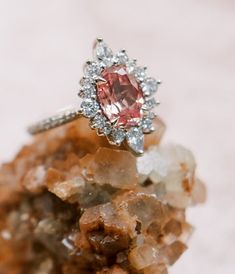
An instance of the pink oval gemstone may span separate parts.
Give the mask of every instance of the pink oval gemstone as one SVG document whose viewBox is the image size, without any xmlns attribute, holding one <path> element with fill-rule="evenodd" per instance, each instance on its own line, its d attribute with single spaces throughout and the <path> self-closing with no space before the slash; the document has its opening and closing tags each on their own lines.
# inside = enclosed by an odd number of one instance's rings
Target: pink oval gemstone
<svg viewBox="0 0 235 274">
<path fill-rule="evenodd" d="M 121 127 L 128 128 L 137 125 L 142 118 L 143 114 L 141 108 L 144 102 L 143 93 L 139 87 L 137 82 L 134 76 L 128 74 L 127 70 L 125 66 L 119 65 L 121 66 L 115 66 L 105 69 L 102 73 L 102 77 L 107 81 L 105 82 L 99 81 L 97 84 L 97 93 L 98 101 L 101 107 L 104 114 L 109 120 L 111 123 L 116 122 L 117 127 Z"/>
</svg>

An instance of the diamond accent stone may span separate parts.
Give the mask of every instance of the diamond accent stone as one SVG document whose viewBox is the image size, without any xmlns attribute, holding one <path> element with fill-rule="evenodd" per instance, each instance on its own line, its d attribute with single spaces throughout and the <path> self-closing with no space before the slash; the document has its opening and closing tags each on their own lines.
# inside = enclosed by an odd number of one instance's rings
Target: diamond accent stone
<svg viewBox="0 0 235 274">
<path fill-rule="evenodd" d="M 95 86 L 93 82 L 89 77 L 89 79 L 85 78 L 86 79 L 82 79 L 81 82 L 82 87 L 79 93 L 79 96 L 82 98 L 88 98 L 95 97 L 96 95 L 96 90 Z"/>
<path fill-rule="evenodd" d="M 124 50 L 122 50 L 118 52 L 114 57 L 114 63 L 118 64 L 122 64 L 123 65 L 127 63 L 129 59 L 128 56 Z"/>
<path fill-rule="evenodd" d="M 111 124 L 107 122 L 103 128 L 101 130 L 103 134 L 107 136 L 111 133 L 112 129 Z"/>
<path fill-rule="evenodd" d="M 158 82 L 154 78 L 150 78 L 150 77 L 146 79 L 145 80 L 141 85 L 142 90 L 146 96 L 147 96 L 151 95 L 157 91 L 158 86 Z"/>
<path fill-rule="evenodd" d="M 127 142 L 129 146 L 134 152 L 138 154 L 142 154 L 144 151 L 144 137 L 143 133 L 141 129 L 136 127 L 132 127 L 127 133 Z"/>
<path fill-rule="evenodd" d="M 112 136 L 112 140 L 115 144 L 119 145 L 124 141 L 126 136 L 126 132 L 124 130 L 120 129 L 114 129 L 111 134 Z"/>
<path fill-rule="evenodd" d="M 113 56 L 112 50 L 107 46 L 107 44 L 102 41 L 98 41 L 95 45 L 94 49 L 95 57 L 100 60 L 102 60 L 111 59 Z"/>
<path fill-rule="evenodd" d="M 151 99 L 146 99 L 144 104 L 142 108 L 145 110 L 150 110 L 157 106 L 158 104 L 155 99 L 156 98 L 149 98 Z"/>
<path fill-rule="evenodd" d="M 88 61 L 85 66 L 84 68 L 84 72 L 86 76 L 93 78 L 98 77 L 100 74 L 102 69 L 100 64 L 96 62 L 92 62 Z"/>
<path fill-rule="evenodd" d="M 108 68 L 103 71 L 101 75 L 107 81 L 105 82 L 103 81 L 97 82 L 97 98 L 99 102 L 104 114 L 108 119 L 111 123 L 115 123 L 117 127 L 129 128 L 129 127 L 137 125 L 141 121 L 143 113 L 141 109 L 144 102 L 143 94 L 141 88 L 140 90 L 138 84 L 133 75 L 128 74 L 125 66 L 119 65 Z"/>
<path fill-rule="evenodd" d="M 141 126 L 144 133 L 149 133 L 153 131 L 154 130 L 153 123 L 153 119 L 149 117 L 145 117 L 145 119 L 144 117 L 141 123 Z"/>
<path fill-rule="evenodd" d="M 94 128 L 101 129 L 105 126 L 106 122 L 106 118 L 102 115 L 100 114 L 96 114 L 96 116 L 92 119 L 91 126 Z"/>
<path fill-rule="evenodd" d="M 137 80 L 141 82 L 144 81 L 147 76 L 146 71 L 147 70 L 143 67 L 136 67 L 134 70 L 134 74 Z"/>
<path fill-rule="evenodd" d="M 88 118 L 91 118 L 95 116 L 99 109 L 99 104 L 94 100 L 90 99 L 86 99 L 82 102 L 81 106 L 81 110 L 84 116 Z"/>
<path fill-rule="evenodd" d="M 136 60 L 129 60 L 126 64 L 126 66 L 128 73 L 133 74 L 135 70 L 136 66 Z"/>
<path fill-rule="evenodd" d="M 80 81 L 81 86 L 89 86 L 94 84 L 94 80 L 91 78 L 89 78 L 83 77 Z"/>
</svg>

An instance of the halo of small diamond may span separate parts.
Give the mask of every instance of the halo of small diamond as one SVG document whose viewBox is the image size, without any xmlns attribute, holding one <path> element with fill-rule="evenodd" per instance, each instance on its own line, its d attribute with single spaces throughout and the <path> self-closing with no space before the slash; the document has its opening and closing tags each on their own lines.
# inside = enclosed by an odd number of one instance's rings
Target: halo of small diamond
<svg viewBox="0 0 235 274">
<path fill-rule="evenodd" d="M 81 110 L 83 115 L 87 118 L 92 118 L 96 115 L 99 110 L 99 105 L 97 101 L 95 100 L 90 99 L 86 99 L 82 102 L 81 106 Z"/>
<path fill-rule="evenodd" d="M 159 103 L 153 97 L 157 90 L 160 82 L 153 78 L 148 76 L 146 67 L 137 66 L 137 61 L 134 59 L 130 59 L 125 50 L 121 50 L 116 53 L 113 52 L 102 39 L 97 39 L 94 46 L 94 60 L 86 62 L 84 69 L 84 76 L 80 82 L 81 88 L 78 94 L 83 100 L 81 104 L 81 113 L 86 117 L 90 119 L 90 127 L 97 130 L 97 134 L 106 136 L 111 144 L 120 145 L 126 140 L 126 142 L 131 149 L 137 154 L 143 154 L 144 135 L 153 131 L 153 120 L 155 116 L 152 111 Z M 139 124 L 128 129 L 119 128 L 114 124 L 110 123 L 103 113 L 96 97 L 96 81 L 102 79 L 102 71 L 106 68 L 110 67 L 123 64 L 126 68 L 129 74 L 133 75 L 138 83 L 140 89 L 142 90 L 144 98 L 144 103 L 141 110 L 145 113 Z"/>
</svg>

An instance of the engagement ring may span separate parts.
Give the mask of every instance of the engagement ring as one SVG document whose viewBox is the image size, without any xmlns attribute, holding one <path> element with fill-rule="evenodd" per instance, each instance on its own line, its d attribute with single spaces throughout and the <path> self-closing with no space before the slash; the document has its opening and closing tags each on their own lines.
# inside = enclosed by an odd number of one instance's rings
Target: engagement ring
<svg viewBox="0 0 235 274">
<path fill-rule="evenodd" d="M 30 126 L 27 130 L 32 134 L 37 134 L 62 125 L 72 121 L 81 117 L 87 117 L 90 121 L 90 128 L 96 129 L 98 136 L 106 136 L 108 140 L 111 144 L 119 146 L 124 142 L 135 154 L 140 155 L 144 153 L 144 134 L 148 134 L 154 131 L 152 122 L 156 115 L 152 110 L 160 103 L 153 97 L 157 89 L 160 81 L 148 76 L 147 74 L 146 67 L 137 66 L 137 60 L 129 58 L 125 50 L 121 50 L 114 54 L 112 51 L 102 39 L 97 39 L 94 46 L 94 60 L 86 62 L 84 69 L 84 77 L 80 80 L 81 88 L 78 95 L 82 98 L 82 102 L 79 107 L 72 107 L 56 114 L 46 119 L 40 121 Z"/>
</svg>

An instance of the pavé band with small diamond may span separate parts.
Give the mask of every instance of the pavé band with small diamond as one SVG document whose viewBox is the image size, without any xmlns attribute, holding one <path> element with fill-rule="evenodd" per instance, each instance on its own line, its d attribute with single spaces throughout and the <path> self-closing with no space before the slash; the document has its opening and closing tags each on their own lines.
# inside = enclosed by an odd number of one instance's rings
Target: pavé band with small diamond
<svg viewBox="0 0 235 274">
<path fill-rule="evenodd" d="M 143 154 L 144 140 L 144 134 L 148 134 L 154 131 L 152 123 L 155 116 L 153 109 L 159 104 L 153 97 L 157 89 L 160 82 L 151 77 L 147 77 L 146 67 L 141 67 L 137 65 L 137 61 L 129 58 L 125 50 L 122 50 L 114 54 L 110 48 L 104 43 L 102 39 L 97 39 L 94 46 L 94 60 L 86 62 L 84 69 L 84 76 L 81 80 L 81 89 L 78 95 L 84 100 L 79 107 L 72 107 L 58 113 L 53 116 L 38 122 L 32 125 L 28 128 L 29 133 L 33 134 L 37 134 L 62 125 L 82 117 L 90 118 L 90 125 L 92 129 L 96 129 L 98 135 L 105 136 L 111 144 L 120 146 L 124 141 L 135 154 Z"/>
<path fill-rule="evenodd" d="M 42 120 L 33 124 L 28 128 L 28 132 L 33 135 L 38 134 L 51 129 L 58 127 L 67 123 L 75 120 L 82 116 L 82 114 L 80 110 L 80 107 L 71 107 L 60 111 L 56 114 L 48 118 Z"/>
</svg>

